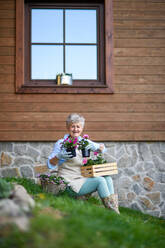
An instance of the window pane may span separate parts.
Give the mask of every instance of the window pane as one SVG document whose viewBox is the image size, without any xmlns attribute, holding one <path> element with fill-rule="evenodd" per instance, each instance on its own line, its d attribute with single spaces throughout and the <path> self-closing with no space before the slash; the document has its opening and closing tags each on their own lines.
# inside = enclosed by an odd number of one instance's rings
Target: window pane
<svg viewBox="0 0 165 248">
<path fill-rule="evenodd" d="M 32 9 L 32 42 L 42 43 L 46 42 L 47 43 L 55 43 L 63 42 L 63 10 L 59 10 L 55 9 L 54 10 L 48 9 L 43 9 L 45 10 L 39 9 Z"/>
<path fill-rule="evenodd" d="M 95 43 L 97 42 L 96 33 L 96 10 L 66 10 L 66 42 L 71 43 Z"/>
<path fill-rule="evenodd" d="M 97 47 L 93 45 L 91 46 L 85 45 L 87 46 L 82 46 L 76 45 L 78 46 L 66 46 L 66 72 L 68 73 L 72 73 L 73 75 L 73 79 L 91 79 L 96 80 L 97 78 Z"/>
<path fill-rule="evenodd" d="M 31 78 L 34 79 L 55 79 L 57 73 L 61 73 L 63 70 L 63 48 L 62 46 L 44 45 L 32 45 L 31 65 Z"/>
</svg>

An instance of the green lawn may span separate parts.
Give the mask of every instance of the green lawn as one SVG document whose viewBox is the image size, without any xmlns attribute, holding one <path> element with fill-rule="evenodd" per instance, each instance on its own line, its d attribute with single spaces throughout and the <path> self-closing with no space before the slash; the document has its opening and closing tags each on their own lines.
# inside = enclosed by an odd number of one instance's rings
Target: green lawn
<svg viewBox="0 0 165 248">
<path fill-rule="evenodd" d="M 31 226 L 29 232 L 21 232 L 15 228 L 10 227 L 2 228 L 0 230 L 0 247 L 5 248 L 83 248 L 153 248 L 151 247 L 160 248 L 165 247 L 165 221 L 136 211 L 124 208 L 120 208 L 120 215 L 103 208 L 99 200 L 94 198 L 89 199 L 89 201 L 76 200 L 67 196 L 66 194 L 56 197 L 50 194 L 43 193 L 40 187 L 25 179 L 19 179 L 19 183 L 23 184 L 26 188 L 33 196 L 37 204 L 31 219 Z"/>
</svg>

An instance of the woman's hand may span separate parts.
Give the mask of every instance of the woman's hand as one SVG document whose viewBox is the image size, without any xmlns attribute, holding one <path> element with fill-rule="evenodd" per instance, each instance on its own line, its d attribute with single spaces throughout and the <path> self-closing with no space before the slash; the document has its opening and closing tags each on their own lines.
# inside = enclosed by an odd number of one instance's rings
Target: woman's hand
<svg viewBox="0 0 165 248">
<path fill-rule="evenodd" d="M 100 145 L 96 143 L 92 142 L 90 143 L 86 146 L 87 151 L 88 150 L 90 150 L 95 151 L 99 149 L 100 147 Z"/>
<path fill-rule="evenodd" d="M 87 151 L 89 149 L 93 151 L 98 151 L 102 152 L 103 151 L 105 147 L 104 144 L 102 144 L 92 143 L 94 142 L 90 143 L 86 146 Z"/>
<path fill-rule="evenodd" d="M 62 150 L 55 156 L 59 159 L 62 159 L 67 160 L 71 158 L 72 158 L 72 156 L 71 152 L 67 152 L 66 150 Z"/>
</svg>

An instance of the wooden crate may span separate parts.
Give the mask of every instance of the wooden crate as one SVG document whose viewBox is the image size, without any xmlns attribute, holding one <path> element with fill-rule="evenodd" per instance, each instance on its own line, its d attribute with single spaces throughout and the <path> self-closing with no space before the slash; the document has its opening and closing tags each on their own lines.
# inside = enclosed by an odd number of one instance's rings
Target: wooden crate
<svg viewBox="0 0 165 248">
<path fill-rule="evenodd" d="M 111 175 L 118 174 L 117 163 L 113 162 L 115 163 L 108 163 L 96 165 L 88 166 L 82 166 L 81 168 L 81 172 L 82 176 L 87 177 L 96 177 L 100 176 Z"/>
</svg>

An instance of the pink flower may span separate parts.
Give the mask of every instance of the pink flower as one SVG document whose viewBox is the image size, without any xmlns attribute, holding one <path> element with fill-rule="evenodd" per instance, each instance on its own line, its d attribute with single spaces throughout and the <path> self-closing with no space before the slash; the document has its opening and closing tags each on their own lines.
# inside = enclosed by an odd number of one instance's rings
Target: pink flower
<svg viewBox="0 0 165 248">
<path fill-rule="evenodd" d="M 89 139 L 89 136 L 86 134 L 84 134 L 83 137 L 85 139 Z"/>
<path fill-rule="evenodd" d="M 70 141 L 69 139 L 69 143 L 72 143 L 71 139 Z"/>
<path fill-rule="evenodd" d="M 98 154 L 99 153 L 95 151 L 94 154 L 95 155 L 97 156 Z"/>
<path fill-rule="evenodd" d="M 87 159 L 85 157 L 83 160 L 83 164 L 86 164 L 87 163 Z"/>
<path fill-rule="evenodd" d="M 78 140 L 78 138 L 75 138 L 73 142 L 73 144 L 76 144 Z"/>
</svg>

